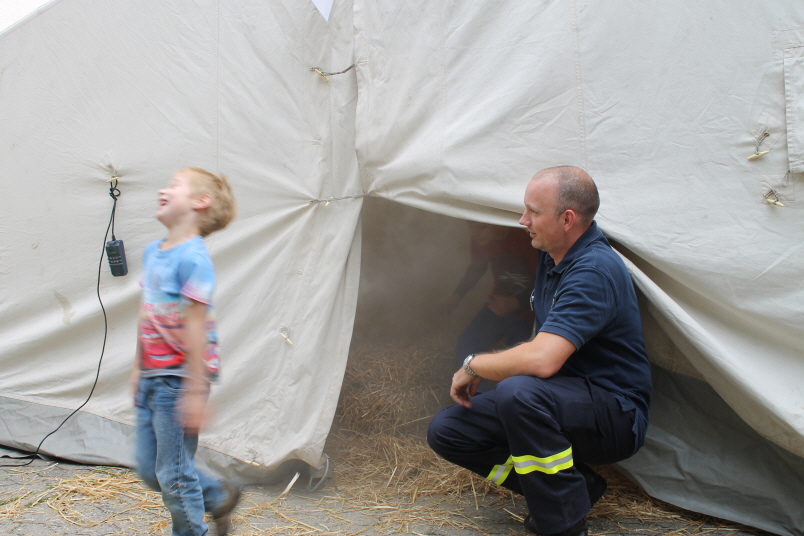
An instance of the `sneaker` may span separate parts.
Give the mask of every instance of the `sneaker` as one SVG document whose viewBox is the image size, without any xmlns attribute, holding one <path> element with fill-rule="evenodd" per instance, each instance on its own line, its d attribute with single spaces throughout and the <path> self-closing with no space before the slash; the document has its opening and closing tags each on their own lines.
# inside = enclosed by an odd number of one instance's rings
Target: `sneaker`
<svg viewBox="0 0 804 536">
<path fill-rule="evenodd" d="M 526 530 L 538 536 L 588 536 L 588 528 L 587 521 L 585 517 L 574 525 L 563 531 L 558 533 L 548 534 L 542 533 L 537 530 L 529 514 L 524 521 L 524 526 Z"/>
<path fill-rule="evenodd" d="M 603 477 L 587 466 L 579 463 L 575 466 L 581 473 L 585 479 L 591 505 L 594 506 L 604 494 L 607 488 L 607 482 L 604 477 Z"/>
<path fill-rule="evenodd" d="M 228 481 L 222 483 L 224 489 L 228 494 L 227 499 L 220 504 L 212 513 L 213 519 L 215 523 L 216 531 L 216 536 L 227 536 L 231 527 L 231 515 L 240 500 L 241 494 L 241 488 Z"/>
</svg>

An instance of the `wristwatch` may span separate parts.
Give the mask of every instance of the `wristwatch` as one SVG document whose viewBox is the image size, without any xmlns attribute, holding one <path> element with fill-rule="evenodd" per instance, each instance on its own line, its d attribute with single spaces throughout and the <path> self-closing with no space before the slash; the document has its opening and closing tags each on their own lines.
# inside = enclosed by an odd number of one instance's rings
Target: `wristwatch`
<svg viewBox="0 0 804 536">
<path fill-rule="evenodd" d="M 471 361 L 475 358 L 476 354 L 471 354 L 466 357 L 463 363 L 463 368 L 468 374 L 474 378 L 478 378 L 479 376 L 470 366 Z"/>
</svg>

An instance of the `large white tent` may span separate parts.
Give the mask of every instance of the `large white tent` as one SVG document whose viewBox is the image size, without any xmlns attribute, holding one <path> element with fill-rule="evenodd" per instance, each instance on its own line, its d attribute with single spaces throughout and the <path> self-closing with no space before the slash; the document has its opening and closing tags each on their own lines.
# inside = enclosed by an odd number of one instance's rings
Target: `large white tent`
<svg viewBox="0 0 804 536">
<path fill-rule="evenodd" d="M 647 341 L 656 368 L 653 419 L 645 449 L 621 467 L 653 495 L 677 504 L 783 534 L 804 534 L 800 497 L 804 496 L 803 283 L 804 249 L 804 3 L 791 0 L 717 2 L 459 1 L 380 2 L 336 0 L 327 20 L 312 2 L 300 0 L 54 0 L 0 32 L 0 167 L 3 184 L 0 215 L 0 444 L 31 450 L 86 398 L 105 347 L 98 385 L 87 405 L 41 446 L 45 453 L 89 463 L 129 464 L 133 413 L 127 383 L 134 345 L 140 255 L 144 245 L 163 233 L 153 216 L 156 192 L 180 166 L 193 165 L 228 174 L 240 203 L 240 217 L 207 241 L 218 271 L 217 306 L 224 352 L 223 377 L 214 394 L 218 417 L 202 437 L 202 459 L 219 470 L 258 479 L 295 460 L 318 467 L 337 401 L 348 352 L 360 277 L 361 209 L 367 195 L 445 215 L 515 226 L 525 184 L 536 170 L 561 163 L 582 166 L 596 179 L 603 199 L 598 222 L 626 258 L 642 297 Z M 119 175 L 115 231 L 129 253 L 130 275 L 115 279 L 102 264 L 99 288 L 107 316 L 108 336 L 96 293 L 99 260 L 112 203 L 107 178 Z"/>
</svg>

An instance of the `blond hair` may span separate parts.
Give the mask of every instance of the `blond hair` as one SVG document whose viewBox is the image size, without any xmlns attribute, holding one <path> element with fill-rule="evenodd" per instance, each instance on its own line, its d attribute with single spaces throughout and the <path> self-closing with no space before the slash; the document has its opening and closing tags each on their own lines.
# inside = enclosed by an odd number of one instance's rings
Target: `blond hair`
<svg viewBox="0 0 804 536">
<path fill-rule="evenodd" d="M 198 196 L 206 194 L 211 197 L 211 205 L 201 212 L 199 220 L 200 225 L 199 229 L 200 235 L 204 237 L 227 226 L 234 218 L 236 214 L 236 203 L 229 183 L 224 175 L 216 175 L 200 168 L 191 167 L 180 170 L 190 172 L 190 182 L 193 194 Z"/>
</svg>

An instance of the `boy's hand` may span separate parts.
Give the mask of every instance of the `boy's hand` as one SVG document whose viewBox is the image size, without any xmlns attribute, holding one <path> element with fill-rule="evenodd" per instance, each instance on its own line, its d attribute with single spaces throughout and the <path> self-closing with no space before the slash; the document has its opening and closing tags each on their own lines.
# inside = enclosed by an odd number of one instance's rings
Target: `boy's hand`
<svg viewBox="0 0 804 536">
<path fill-rule="evenodd" d="M 138 392 L 138 384 L 141 372 L 140 366 L 141 364 L 141 358 L 142 350 L 141 343 L 138 336 L 137 341 L 135 355 L 134 364 L 132 368 L 132 372 L 130 378 L 130 386 L 132 395 L 135 399 Z"/>
<path fill-rule="evenodd" d="M 140 376 L 140 370 L 138 365 L 134 365 L 130 378 L 130 385 L 132 396 L 136 397 L 138 390 L 138 384 Z"/>
<path fill-rule="evenodd" d="M 179 403 L 179 414 L 182 420 L 181 424 L 183 425 L 186 434 L 193 435 L 198 435 L 201 428 L 205 423 L 207 414 L 207 392 L 201 391 L 197 389 L 193 389 L 187 391 L 182 397 Z"/>
<path fill-rule="evenodd" d="M 184 312 L 184 332 L 186 351 L 185 369 L 187 376 L 182 384 L 186 390 L 180 401 L 180 415 L 186 434 L 198 434 L 206 419 L 206 404 L 209 391 L 209 385 L 207 367 L 205 360 L 207 342 L 205 329 L 207 304 L 190 299 L 185 307 Z"/>
</svg>

